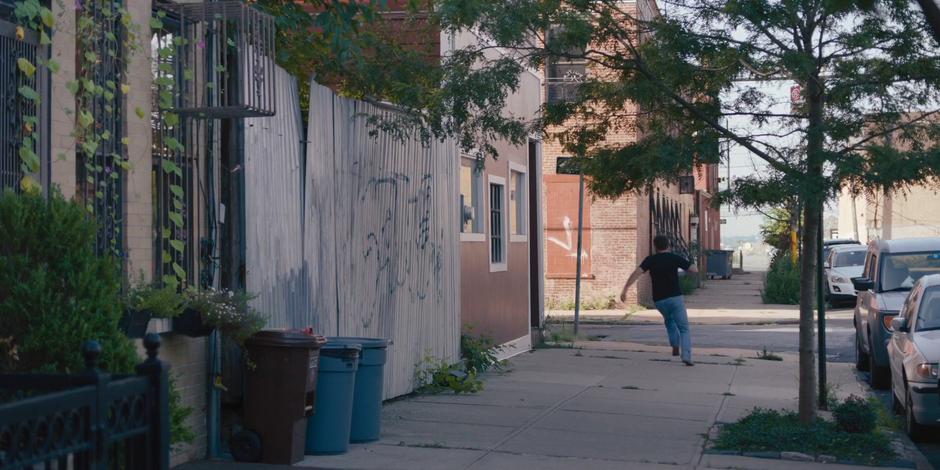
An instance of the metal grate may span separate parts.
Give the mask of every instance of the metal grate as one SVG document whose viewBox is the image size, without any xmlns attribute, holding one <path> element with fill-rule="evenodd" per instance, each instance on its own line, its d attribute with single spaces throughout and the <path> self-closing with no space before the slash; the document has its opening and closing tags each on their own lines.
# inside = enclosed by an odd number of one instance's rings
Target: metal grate
<svg viewBox="0 0 940 470">
<path fill-rule="evenodd" d="M 275 25 L 273 17 L 239 1 L 221 1 L 208 3 L 195 3 L 169 6 L 179 15 L 182 39 L 176 52 L 185 68 L 186 77 L 190 86 L 183 90 L 181 102 L 177 112 L 203 118 L 239 118 L 271 116 L 275 114 Z"/>
<path fill-rule="evenodd" d="M 167 119 L 168 115 L 175 114 L 161 106 L 160 86 L 154 86 L 152 96 L 152 110 L 151 119 L 152 139 L 154 228 L 157 232 L 154 237 L 155 280 L 175 275 L 174 264 L 181 266 L 186 273 L 185 285 L 193 285 L 194 281 L 194 215 L 196 162 L 199 138 L 204 138 L 203 124 L 186 118 Z M 179 19 L 171 14 L 163 18 L 163 30 L 154 31 L 151 39 L 152 59 L 152 72 L 156 83 L 173 83 L 162 91 L 170 94 L 171 108 L 178 108 L 181 102 L 180 92 L 187 84 L 183 78 L 184 72 L 182 64 L 175 55 L 160 55 L 161 50 L 173 47 L 174 41 L 179 39 Z M 165 161 L 182 170 L 178 174 L 164 170 Z M 171 247 L 171 240 L 183 242 L 183 251 Z M 175 212 L 181 215 L 181 220 L 175 222 L 170 215 Z M 178 142 L 179 146 L 169 146 L 170 138 Z"/>
<path fill-rule="evenodd" d="M 79 53 L 94 52 L 98 58 L 88 76 L 100 92 L 92 94 L 80 93 L 77 100 L 81 109 L 87 110 L 92 114 L 96 131 L 101 137 L 93 151 L 87 147 L 79 145 L 77 149 L 78 198 L 88 209 L 98 223 L 96 250 L 99 254 L 109 253 L 123 260 L 124 254 L 124 211 L 125 173 L 122 166 L 126 158 L 126 150 L 123 144 L 125 122 L 123 93 L 117 89 L 124 82 L 123 65 L 125 58 L 123 39 L 126 33 L 118 15 L 114 14 L 122 2 L 97 0 L 84 2 L 80 8 L 79 15 L 87 15 L 95 22 L 94 36 L 83 40 L 79 45 Z M 89 71 L 81 70 L 82 76 Z"/>
<path fill-rule="evenodd" d="M 654 235 L 664 235 L 669 239 L 671 248 L 673 252 L 687 258 L 690 258 L 690 251 L 687 243 L 682 234 L 682 224 L 683 210 L 680 204 L 657 192 L 654 196 L 652 191 L 649 196 L 650 200 L 650 207 L 652 223 L 654 231 Z"/>
<path fill-rule="evenodd" d="M 36 104 L 22 97 L 18 91 L 20 87 L 27 84 L 27 80 L 17 68 L 17 59 L 25 58 L 35 65 L 39 49 L 37 33 L 28 30 L 24 40 L 18 40 L 15 35 L 16 24 L 0 19 L 0 190 L 10 188 L 20 191 L 20 181 L 23 176 L 19 151 L 25 135 L 23 116 L 37 116 Z M 37 86 L 38 80 L 30 85 L 42 94 L 43 87 Z"/>
</svg>

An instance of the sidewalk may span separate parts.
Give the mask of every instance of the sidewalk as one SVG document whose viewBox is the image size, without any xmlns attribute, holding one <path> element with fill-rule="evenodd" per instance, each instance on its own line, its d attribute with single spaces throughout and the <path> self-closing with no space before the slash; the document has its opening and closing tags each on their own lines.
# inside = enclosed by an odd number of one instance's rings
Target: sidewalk
<svg viewBox="0 0 940 470">
<path fill-rule="evenodd" d="M 705 281 L 705 286 L 685 298 L 691 324 L 796 324 L 799 319 L 799 310 L 797 305 L 773 305 L 763 304 L 760 291 L 763 281 L 764 272 L 752 272 L 736 275 L 728 280 L 715 279 Z M 647 309 L 628 314 L 626 310 L 582 310 L 579 315 L 583 322 L 623 323 L 662 323 L 662 316 L 654 309 Z M 550 320 L 573 321 L 574 312 L 570 310 L 554 310 L 546 312 Z M 852 318 L 852 311 L 844 311 L 827 312 L 828 318 Z"/>
<path fill-rule="evenodd" d="M 351 446 L 350 453 L 334 456 L 308 456 L 299 467 L 339 469 L 540 469 L 650 469 L 669 468 L 840 469 L 848 466 L 710 454 L 703 452 L 705 437 L 716 422 L 734 421 L 754 407 L 795 408 L 797 393 L 797 363 L 791 355 L 781 362 L 754 360 L 754 351 L 728 350 L 697 350 L 695 367 L 686 367 L 666 354 L 666 348 L 625 343 L 587 342 L 576 345 L 584 349 L 542 349 L 513 358 L 510 372 L 487 375 L 483 392 L 466 395 L 420 395 L 388 403 L 383 409 L 383 438 L 375 443 Z M 840 396 L 865 393 L 848 364 L 830 364 L 830 377 Z M 186 470 L 219 469 L 258 469 L 275 467 L 222 463 L 203 463 L 184 466 Z"/>
</svg>

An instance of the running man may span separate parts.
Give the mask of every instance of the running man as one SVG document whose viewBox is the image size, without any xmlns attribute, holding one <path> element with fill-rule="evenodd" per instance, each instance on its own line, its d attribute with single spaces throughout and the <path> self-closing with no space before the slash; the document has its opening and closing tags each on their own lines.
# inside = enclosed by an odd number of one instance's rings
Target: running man
<svg viewBox="0 0 940 470">
<path fill-rule="evenodd" d="M 640 265 L 629 277 L 620 295 L 620 300 L 625 302 L 628 289 L 633 284 L 645 273 L 649 273 L 651 278 L 653 298 L 656 307 L 663 317 L 672 351 L 673 356 L 681 356 L 681 360 L 688 366 L 694 366 L 691 356 L 691 341 L 688 317 L 678 278 L 678 270 L 682 269 L 689 273 L 698 273 L 697 268 L 688 260 L 669 251 L 669 238 L 659 235 L 654 238 L 653 243 L 656 253 L 644 259 Z"/>
</svg>

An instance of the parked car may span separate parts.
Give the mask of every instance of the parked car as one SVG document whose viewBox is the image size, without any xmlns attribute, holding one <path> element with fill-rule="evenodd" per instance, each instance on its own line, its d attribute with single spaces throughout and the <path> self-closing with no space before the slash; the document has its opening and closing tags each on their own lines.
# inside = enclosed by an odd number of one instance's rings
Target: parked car
<svg viewBox="0 0 940 470">
<path fill-rule="evenodd" d="M 887 347 L 887 351 L 890 363 L 892 396 L 895 410 L 903 413 L 906 432 L 915 440 L 921 438 L 929 428 L 940 425 L 940 400 L 938 396 L 938 363 L 940 359 L 940 275 L 928 275 L 917 281 L 897 317 L 892 320 L 893 333 Z"/>
<path fill-rule="evenodd" d="M 825 275 L 826 281 L 825 287 L 827 300 L 833 305 L 842 304 L 850 304 L 854 306 L 857 298 L 852 279 L 862 275 L 868 248 L 860 244 L 833 245 L 828 258 L 825 262 L 826 271 Z"/>
<path fill-rule="evenodd" d="M 891 320 L 897 315 L 915 282 L 925 275 L 940 273 L 940 238 L 915 238 L 917 239 L 877 240 L 870 243 L 862 276 L 852 280 L 858 296 L 854 317 L 856 348 L 856 366 L 858 370 L 869 370 L 869 381 L 874 389 L 887 389 L 890 383 L 890 372 L 886 346 L 892 333 Z"/>
<path fill-rule="evenodd" d="M 833 239 L 829 240 L 824 240 L 823 245 L 823 260 L 828 259 L 830 252 L 834 247 L 842 245 L 858 245 L 862 244 L 857 240 L 851 239 Z"/>
</svg>

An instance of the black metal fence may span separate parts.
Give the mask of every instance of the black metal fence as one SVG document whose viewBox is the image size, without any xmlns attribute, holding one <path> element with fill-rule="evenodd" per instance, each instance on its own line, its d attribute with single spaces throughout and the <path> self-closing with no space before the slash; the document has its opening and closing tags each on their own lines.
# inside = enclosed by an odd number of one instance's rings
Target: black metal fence
<svg viewBox="0 0 940 470">
<path fill-rule="evenodd" d="M 687 258 L 691 258 L 691 253 L 688 244 L 683 236 L 683 232 L 682 219 L 684 212 L 682 205 L 659 193 L 654 194 L 651 190 L 649 197 L 650 199 L 651 222 L 653 231 L 653 236 L 661 235 L 665 236 L 669 239 L 671 250 L 676 253 Z"/>
<path fill-rule="evenodd" d="M 0 468 L 7 470 L 33 469 L 58 470 L 92 470 L 116 469 L 167 470 L 169 463 L 168 367 L 157 358 L 160 341 L 159 336 L 151 333 L 144 341 L 148 357 L 137 369 L 137 375 L 113 375 L 97 369 L 101 348 L 95 341 L 88 341 L 82 349 L 87 369 L 78 375 L 38 374 L 0 374 L 0 395 L 15 397 L 14 401 L 0 404 Z"/>
</svg>

